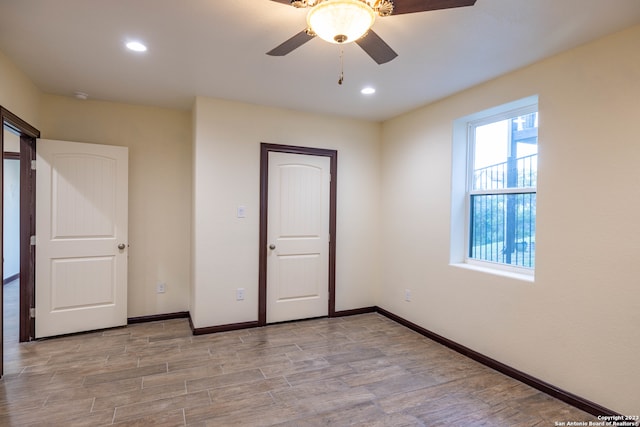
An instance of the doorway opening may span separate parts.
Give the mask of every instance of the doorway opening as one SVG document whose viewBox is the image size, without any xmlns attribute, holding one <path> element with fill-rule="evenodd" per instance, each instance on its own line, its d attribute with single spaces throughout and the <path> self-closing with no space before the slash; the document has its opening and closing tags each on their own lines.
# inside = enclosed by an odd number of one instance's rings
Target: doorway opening
<svg viewBox="0 0 640 427">
<path fill-rule="evenodd" d="M 20 171 L 19 148 L 19 136 L 5 128 L 3 160 L 3 247 L 3 264 L 2 287 L 4 309 L 3 324 L 3 339 L 5 343 L 19 342 L 19 288 L 20 266 Z"/>
<path fill-rule="evenodd" d="M 41 135 L 38 130 L 11 112 L 0 106 L 0 120 L 2 127 L 0 134 L 0 152 L 4 153 L 0 169 L 0 177 L 3 183 L 0 187 L 2 194 L 0 198 L 0 212 L 3 218 L 2 225 L 2 243 L 0 247 L 0 253 L 9 263 L 1 266 L 3 281 L 7 278 L 8 292 L 15 291 L 7 300 L 11 301 L 19 301 L 18 306 L 12 305 L 9 310 L 17 311 L 18 325 L 17 337 L 19 342 L 30 341 L 34 336 L 34 321 L 31 317 L 31 310 L 34 306 L 35 272 L 35 250 L 31 243 L 31 236 L 35 236 L 35 172 L 33 168 L 36 152 L 36 139 Z M 5 178 L 7 178 L 7 184 L 12 186 L 11 211 L 8 215 L 6 227 L 4 222 Z M 0 316 L 4 319 L 5 304 L 3 296 L 4 292 L 0 292 Z M 3 355 L 4 332 L 0 329 L 0 361 Z M 4 249 L 5 232 L 11 248 Z M 4 275 L 5 265 L 12 270 L 10 274 Z M 11 176 L 5 174 L 5 161 L 8 161 L 6 169 Z M 15 185 L 19 186 L 18 195 L 15 194 Z M 2 374 L 2 366 L 0 362 L 0 377 Z M 16 220 L 15 209 L 19 212 Z M 16 273 L 16 261 L 19 266 Z M 6 326 L 11 327 L 13 321 Z"/>
</svg>

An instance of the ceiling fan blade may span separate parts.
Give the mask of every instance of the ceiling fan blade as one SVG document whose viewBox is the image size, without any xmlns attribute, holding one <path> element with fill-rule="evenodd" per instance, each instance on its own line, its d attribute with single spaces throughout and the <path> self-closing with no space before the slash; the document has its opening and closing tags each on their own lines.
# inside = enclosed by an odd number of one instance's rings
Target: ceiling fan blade
<svg viewBox="0 0 640 427">
<path fill-rule="evenodd" d="M 392 60 L 399 55 L 389 46 L 389 45 L 372 30 L 368 30 L 370 31 L 363 37 L 357 40 L 356 42 L 377 64 L 383 64 Z"/>
<path fill-rule="evenodd" d="M 476 0 L 394 0 L 394 9 L 392 15 L 412 13 L 436 10 L 469 6 L 473 6 L 476 2 Z"/>
<path fill-rule="evenodd" d="M 274 56 L 282 56 L 286 55 L 310 40 L 314 37 L 309 35 L 306 30 L 303 30 L 267 53 L 267 55 Z"/>
<path fill-rule="evenodd" d="M 291 4 L 291 0 L 271 0 L 279 3 L 290 5 Z"/>
</svg>

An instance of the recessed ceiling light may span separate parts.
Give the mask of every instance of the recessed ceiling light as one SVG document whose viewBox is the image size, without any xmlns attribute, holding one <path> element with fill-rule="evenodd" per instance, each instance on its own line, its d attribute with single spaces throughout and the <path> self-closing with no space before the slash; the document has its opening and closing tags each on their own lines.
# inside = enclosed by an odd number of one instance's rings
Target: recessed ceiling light
<svg viewBox="0 0 640 427">
<path fill-rule="evenodd" d="M 371 87 L 366 87 L 361 90 L 361 92 L 362 94 L 367 95 L 371 95 L 375 93 L 376 92 L 375 88 Z"/>
<path fill-rule="evenodd" d="M 75 98 L 82 100 L 87 100 L 89 97 L 90 96 L 86 93 L 81 91 L 75 91 L 74 94 Z"/>
<path fill-rule="evenodd" d="M 131 50 L 137 52 L 143 52 L 147 51 L 147 47 L 143 44 L 137 41 L 131 41 L 126 43 L 126 47 Z"/>
</svg>

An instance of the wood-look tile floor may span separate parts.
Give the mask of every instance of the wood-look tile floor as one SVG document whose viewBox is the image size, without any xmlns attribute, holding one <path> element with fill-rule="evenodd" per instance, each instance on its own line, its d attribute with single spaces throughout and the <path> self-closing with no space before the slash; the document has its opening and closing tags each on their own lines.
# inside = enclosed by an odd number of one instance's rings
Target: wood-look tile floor
<svg viewBox="0 0 640 427">
<path fill-rule="evenodd" d="M 183 319 L 134 325 L 123 328 L 21 344 L 6 344 L 5 349 L 5 376 L 0 382 L 0 426 L 52 425 L 57 426 L 272 426 L 550 426 L 556 421 L 594 420 L 591 416 L 445 348 L 378 314 L 368 314 L 345 318 L 318 319 L 202 336 L 192 336 L 187 321 Z"/>
</svg>

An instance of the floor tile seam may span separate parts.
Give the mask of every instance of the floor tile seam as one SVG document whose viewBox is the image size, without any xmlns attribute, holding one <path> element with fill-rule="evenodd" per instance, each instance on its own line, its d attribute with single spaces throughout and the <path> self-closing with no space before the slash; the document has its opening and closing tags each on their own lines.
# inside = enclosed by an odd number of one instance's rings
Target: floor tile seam
<svg viewBox="0 0 640 427">
<path fill-rule="evenodd" d="M 63 377 L 67 374 L 78 377 L 82 376 L 82 378 L 83 378 L 88 375 L 82 373 L 76 372 L 82 370 L 79 368 L 74 368 L 76 369 L 58 370 L 53 371 L 53 374 L 49 382 L 49 384 L 51 384 L 56 380 L 61 377 Z"/>
<path fill-rule="evenodd" d="M 43 401 L 41 407 L 41 409 L 43 409 L 47 407 L 47 404 L 51 396 L 52 395 L 48 394 Z"/>
<path fill-rule="evenodd" d="M 146 378 L 149 382 L 152 378 L 160 380 L 164 379 L 168 382 L 159 385 L 165 385 L 170 384 L 174 382 L 186 381 L 187 382 L 208 378 L 216 377 L 224 374 L 221 373 L 219 374 L 203 376 L 197 376 L 197 373 L 187 372 L 186 371 L 198 370 L 198 367 L 194 367 L 192 368 L 188 368 L 150 375 L 145 376 L 142 378 Z M 159 386 L 157 385 L 153 385 L 148 388 Z M 170 376 L 175 376 L 178 377 L 174 379 Z M 184 377 L 181 380 L 180 377 Z M 191 374 L 193 375 L 186 375 Z"/>
<path fill-rule="evenodd" d="M 48 360 L 43 363 L 33 364 L 19 365 L 19 367 L 21 367 L 20 371 L 17 376 L 26 375 L 32 372 L 27 372 L 28 369 L 33 367 L 33 368 L 42 366 L 46 366 L 48 362 Z M 5 367 L 7 363 L 6 359 L 5 358 Z M 51 357 L 47 358 L 50 359 L 50 358 Z"/>
<path fill-rule="evenodd" d="M 270 389 L 269 391 L 263 392 L 268 395 L 271 400 L 271 405 L 277 405 L 278 402 L 277 401 L 273 395 L 272 394 Z"/>
<path fill-rule="evenodd" d="M 21 372 L 21 373 L 14 377 L 9 377 L 8 379 L 5 375 L 2 379 L 2 383 L 9 385 L 14 382 L 19 381 L 24 381 L 33 380 L 33 378 L 29 378 L 29 374 L 33 374 L 30 372 Z M 33 373 L 34 376 L 40 376 L 44 377 L 45 375 L 49 375 L 53 376 L 53 373 L 50 373 L 45 372 L 41 373 Z M 49 378 L 48 382 L 52 379 L 50 378 Z"/>
<path fill-rule="evenodd" d="M 286 377 L 285 375 L 280 375 L 280 376 L 287 384 L 292 390 L 294 386 L 292 385 Z M 274 378 L 278 378 L 278 376 L 274 376 L 276 377 L 271 377 Z M 264 376 L 264 373 L 263 374 Z M 265 377 L 266 379 L 266 376 Z"/>
<path fill-rule="evenodd" d="M 25 408 L 24 410 L 15 412 L 0 416 L 0 425 L 2 425 L 2 418 L 4 417 L 18 421 L 18 425 L 22 426 L 27 425 L 39 426 L 42 425 L 41 418 L 46 415 L 50 423 L 52 422 L 51 418 L 53 418 L 55 422 L 60 422 L 59 426 L 64 424 L 60 423 L 69 417 L 88 415 L 90 412 L 81 410 L 77 410 L 72 409 L 63 414 L 59 412 L 50 413 L 52 411 L 47 411 L 47 407 L 41 407 L 39 408 Z M 38 420 L 25 423 L 25 419 L 35 418 Z M 46 411 L 46 414 L 42 414 L 38 411 Z M 57 424 L 47 424 L 50 425 L 55 425 Z"/>
<path fill-rule="evenodd" d="M 401 392 L 377 398 L 379 402 L 393 397 L 397 398 L 402 394 L 414 393 L 418 392 L 422 390 L 427 390 L 442 385 L 442 383 L 439 384 L 429 385 L 409 391 Z M 451 397 L 449 393 L 444 393 L 444 395 L 439 396 L 435 399 L 431 398 L 413 405 L 402 408 L 402 412 L 408 409 L 417 407 L 423 405 L 427 400 L 431 402 L 432 401 L 439 401 Z"/>
<path fill-rule="evenodd" d="M 129 379 L 142 378 L 153 375 L 160 375 L 168 373 L 168 365 L 165 361 L 165 363 L 159 363 L 154 365 L 144 366 L 140 368 L 137 367 L 119 370 L 114 371 L 105 373 L 95 374 L 97 376 L 117 373 L 120 372 L 124 372 L 133 371 L 138 369 L 142 369 L 155 366 L 165 365 L 165 372 L 159 372 L 151 374 L 128 376 L 122 378 L 112 379 L 107 379 L 103 381 L 93 382 L 87 385 L 96 385 L 116 381 Z M 86 382 L 88 377 L 92 377 L 92 375 L 85 375 L 83 379 L 81 386 L 87 386 Z"/>
<path fill-rule="evenodd" d="M 186 426 L 187 425 L 186 418 L 186 412 L 185 408 L 182 408 L 182 414 L 183 422 L 183 426 Z"/>
<path fill-rule="evenodd" d="M 29 372 L 25 372 L 29 366 L 40 366 L 38 365 L 30 365 L 18 366 L 16 367 L 20 368 L 20 372 L 16 372 L 10 373 L 7 372 L 7 362 L 5 358 L 4 369 L 4 374 L 0 380 L 0 384 L 6 384 L 6 383 L 11 381 L 16 378 L 24 377 Z M 12 375 L 16 375 L 13 378 Z"/>
<path fill-rule="evenodd" d="M 408 375 L 412 375 L 410 372 L 406 371 L 404 372 L 398 372 L 372 382 L 359 384 L 360 385 L 353 385 L 357 387 L 360 386 L 370 386 L 387 382 L 387 381 L 395 379 L 395 378 L 404 376 Z M 362 376 L 367 375 L 367 373 L 365 372 L 357 372 L 353 375 Z"/>
<path fill-rule="evenodd" d="M 343 373 L 338 373 L 327 376 L 322 376 L 318 378 L 313 378 L 306 380 L 301 381 L 291 385 L 293 388 L 306 384 L 317 381 L 325 381 L 335 379 L 340 379 L 338 378 L 345 374 Z M 288 378 L 286 382 L 289 382 Z"/>
<path fill-rule="evenodd" d="M 388 415 L 377 406 L 374 400 L 366 400 L 354 404 L 351 408 L 360 408 L 358 407 L 373 405 L 373 408 L 380 411 L 383 414 Z M 326 409 L 317 415 L 323 418 L 334 415 L 334 411 L 341 411 L 347 408 L 339 407 L 332 409 Z"/>
<path fill-rule="evenodd" d="M 387 411 L 381 406 L 380 401 L 381 398 L 377 397 L 371 400 L 371 401 L 383 414 L 387 415 L 391 415 L 398 412 L 389 412 Z M 387 397 L 389 396 L 385 396 L 385 398 Z"/>
<path fill-rule="evenodd" d="M 112 418 L 111 424 L 114 424 L 115 422 L 115 421 L 117 414 L 117 408 L 114 408 Z"/>
<path fill-rule="evenodd" d="M 327 414 L 333 412 L 337 410 L 342 410 L 349 407 L 349 405 L 353 405 L 350 403 L 345 403 L 344 406 L 339 405 L 330 409 L 326 408 L 322 408 L 312 404 L 311 415 L 316 416 L 322 416 L 323 414 Z M 315 396 L 310 396 L 304 399 L 300 400 L 299 399 L 296 403 L 303 405 L 309 401 L 313 401 L 315 398 Z M 356 403 L 356 405 L 372 401 L 370 400 L 364 400 L 361 402 Z M 310 416 L 303 416 L 303 418 L 307 418 Z"/>
<path fill-rule="evenodd" d="M 403 409 L 416 418 L 432 423 L 436 421 L 442 421 L 437 415 L 446 412 L 451 415 L 447 415 L 448 421 L 462 419 L 467 417 L 471 414 L 465 412 L 463 413 L 450 411 L 452 410 L 448 408 L 436 408 L 435 410 L 426 412 L 419 410 L 425 406 L 424 405 L 420 405 L 414 406 L 408 408 Z M 458 425 L 454 422 L 451 422 L 451 425 Z"/>
<path fill-rule="evenodd" d="M 35 400 L 37 404 L 27 404 L 24 406 L 18 406 L 16 409 L 16 402 L 10 402 L 6 401 L 4 402 L 0 402 L 0 406 L 6 406 L 4 413 L 0 413 L 0 421 L 4 417 L 9 417 L 16 412 L 19 414 L 27 413 L 33 411 L 33 410 L 44 409 L 45 403 L 46 398 L 39 397 Z M 39 401 L 43 401 L 40 403 L 37 403 Z M 22 398 L 21 401 L 22 404 Z"/>
<path fill-rule="evenodd" d="M 219 413 L 212 413 L 211 416 L 195 422 L 195 424 L 186 424 L 187 426 L 192 425 L 200 426 L 204 423 L 220 418 L 229 417 L 233 417 L 236 412 L 243 411 L 238 409 L 230 411 Z M 271 395 L 272 402 L 268 403 L 260 403 L 251 407 L 251 411 L 258 411 L 275 406 L 277 407 L 278 403 L 279 402 L 275 401 Z M 184 408 L 185 413 L 194 408 Z M 237 423 L 232 425 L 238 425 Z M 186 422 L 186 415 L 185 420 Z"/>
<path fill-rule="evenodd" d="M 434 387 L 447 385 L 451 385 L 451 383 L 462 382 L 462 381 L 472 379 L 478 377 L 482 377 L 487 375 L 487 373 L 474 373 L 476 374 L 469 375 L 465 375 L 460 377 L 449 379 L 443 382 L 438 383 L 433 385 Z M 485 390 L 488 388 L 486 387 L 485 387 L 481 390 L 469 390 L 468 393 L 470 394 L 474 392 Z M 508 377 L 504 377 L 508 380 L 509 380 Z M 465 388 L 469 388 L 466 386 L 465 384 Z"/>
<path fill-rule="evenodd" d="M 289 352 L 285 353 L 285 354 L 290 363 L 293 363 L 293 360 L 291 359 L 290 352 Z M 302 351 L 299 346 L 298 347 L 296 343 L 296 347 L 297 347 L 299 351 Z"/>
<path fill-rule="evenodd" d="M 202 388 L 202 389 L 189 390 L 189 386 L 187 384 L 187 389 L 189 393 L 195 393 L 207 390 L 213 390 L 226 387 L 233 386 L 237 386 L 249 384 L 260 380 L 256 380 L 250 379 L 252 380 L 241 380 L 240 382 L 229 384 L 224 384 L 219 386 Z M 199 378 L 195 378 L 186 381 L 197 381 L 205 379 L 212 378 L 213 377 L 203 377 Z M 266 378 L 265 378 L 263 373 L 263 379 L 268 379 Z"/>
<path fill-rule="evenodd" d="M 141 383 L 140 390 L 142 390 L 146 388 L 151 388 L 154 386 L 148 387 L 144 387 L 145 379 L 153 375 L 146 375 L 141 377 Z M 165 375 L 163 374 L 155 374 L 158 375 Z"/>
<path fill-rule="evenodd" d="M 493 390 L 494 387 L 489 387 L 485 389 L 473 392 L 474 395 L 488 392 L 494 397 L 499 396 L 502 394 L 512 395 L 513 389 L 519 388 L 522 386 L 527 387 L 521 391 L 524 393 L 527 393 L 527 395 L 521 397 L 523 398 L 528 397 L 542 392 L 528 385 L 523 383 L 519 383 L 512 380 L 507 382 L 506 381 L 507 388 L 500 390 Z"/>
<path fill-rule="evenodd" d="M 163 401 L 171 402 L 178 397 L 183 398 L 181 397 L 187 398 L 187 394 L 183 395 L 168 397 L 146 401 L 137 402 L 121 405 L 114 408 L 114 423 L 117 418 L 116 414 L 119 409 L 143 405 L 143 404 L 148 405 L 156 402 Z M 118 421 L 118 422 L 131 421 L 149 416 L 154 414 L 154 412 L 142 412 L 144 413 L 128 416 Z M 189 408 L 193 408 L 201 406 L 207 406 L 207 404 L 201 405 L 186 406 L 187 401 L 184 401 L 185 406 L 179 407 L 173 407 L 169 406 L 162 409 L 161 412 L 168 412 L 182 410 Z M 207 395 L 209 399 L 209 405 L 212 405 L 211 398 L 207 390 Z M 206 390 L 202 390 L 190 394 L 204 393 Z"/>
<path fill-rule="evenodd" d="M 261 370 L 261 366 L 266 368 L 273 366 L 277 366 L 280 364 L 276 362 L 275 362 L 271 364 L 259 364 L 260 366 L 242 366 L 238 369 L 234 369 L 234 367 L 232 366 L 225 369 L 223 364 L 222 366 L 221 364 L 223 371 L 221 375 L 228 375 L 236 373 L 243 372 L 249 370 L 257 369 Z M 264 371 L 263 374 L 264 376 Z"/>
<path fill-rule="evenodd" d="M 145 403 L 151 403 L 159 400 L 166 399 L 173 399 L 177 397 L 185 396 L 190 393 L 185 389 L 183 390 L 169 391 L 164 397 L 160 396 L 146 396 L 143 394 L 139 395 L 140 399 L 135 401 L 120 405 L 107 406 L 103 409 L 113 409 L 124 406 Z M 111 399 L 124 396 L 133 394 L 142 393 L 142 389 L 129 392 L 104 396 L 94 397 L 94 406 L 98 398 L 99 399 L 108 401 Z"/>
</svg>

